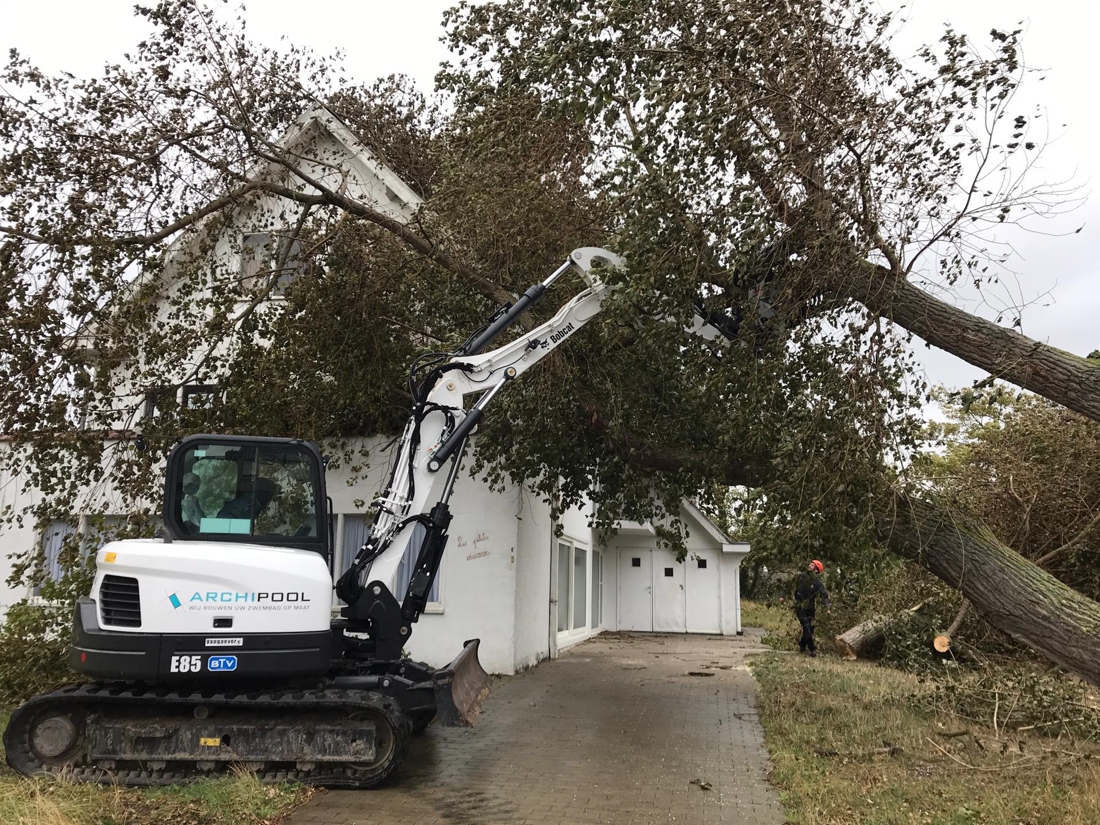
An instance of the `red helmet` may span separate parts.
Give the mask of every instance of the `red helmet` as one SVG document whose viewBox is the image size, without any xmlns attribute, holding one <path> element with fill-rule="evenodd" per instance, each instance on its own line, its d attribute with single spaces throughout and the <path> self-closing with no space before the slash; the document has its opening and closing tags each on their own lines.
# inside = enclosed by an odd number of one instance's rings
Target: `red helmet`
<svg viewBox="0 0 1100 825">
<path fill-rule="evenodd" d="M 814 567 L 819 574 L 823 572 L 824 567 L 821 561 L 815 559 L 810 562 L 810 565 Z"/>
</svg>

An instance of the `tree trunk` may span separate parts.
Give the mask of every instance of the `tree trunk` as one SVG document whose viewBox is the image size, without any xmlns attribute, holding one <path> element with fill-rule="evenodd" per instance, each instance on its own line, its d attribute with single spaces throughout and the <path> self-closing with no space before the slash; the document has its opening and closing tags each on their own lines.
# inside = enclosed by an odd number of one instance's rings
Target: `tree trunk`
<svg viewBox="0 0 1100 825">
<path fill-rule="evenodd" d="M 998 541 L 979 521 L 946 510 L 927 501 L 898 494 L 894 500 L 894 511 L 881 521 L 880 536 L 890 550 L 921 565 L 949 585 L 959 590 L 989 622 L 1021 643 L 1100 687 L 1100 605 L 1069 587 Z"/>
<path fill-rule="evenodd" d="M 885 642 L 884 630 L 890 620 L 887 615 L 877 615 L 860 623 L 843 633 L 835 637 L 834 642 L 838 653 L 846 660 L 851 660 L 872 655 L 880 650 Z"/>
<path fill-rule="evenodd" d="M 867 277 L 854 279 L 847 284 L 844 291 L 875 313 L 918 335 L 930 344 L 951 353 L 999 378 L 1032 391 L 1096 421 L 1100 421 L 1100 366 L 1084 358 L 1032 339 L 940 300 L 904 279 L 896 279 L 880 267 L 876 278 L 868 264 L 864 271 Z"/>
</svg>

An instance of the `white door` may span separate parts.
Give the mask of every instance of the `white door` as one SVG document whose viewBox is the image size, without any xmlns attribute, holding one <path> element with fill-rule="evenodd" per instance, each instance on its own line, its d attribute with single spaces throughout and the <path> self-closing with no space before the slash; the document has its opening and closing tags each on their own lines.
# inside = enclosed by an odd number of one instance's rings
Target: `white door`
<svg viewBox="0 0 1100 825">
<path fill-rule="evenodd" d="M 654 630 L 653 617 L 652 567 L 651 551 L 647 548 L 621 548 L 619 552 L 619 629 L 625 631 L 650 631 Z"/>
<path fill-rule="evenodd" d="M 691 551 L 683 564 L 686 576 L 686 626 L 689 633 L 721 633 L 719 609 L 719 553 L 711 551 Z"/>
<path fill-rule="evenodd" d="M 680 633 L 686 632 L 686 597 L 684 564 L 678 563 L 672 551 L 657 549 L 652 551 L 653 575 L 653 631 Z"/>
</svg>

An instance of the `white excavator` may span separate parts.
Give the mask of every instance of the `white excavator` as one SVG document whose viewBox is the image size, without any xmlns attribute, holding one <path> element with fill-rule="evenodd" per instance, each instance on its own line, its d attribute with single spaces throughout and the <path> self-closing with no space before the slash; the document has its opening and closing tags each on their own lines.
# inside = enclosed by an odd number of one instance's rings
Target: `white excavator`
<svg viewBox="0 0 1100 825">
<path fill-rule="evenodd" d="M 181 440 L 167 457 L 161 538 L 112 541 L 96 551 L 97 571 L 91 593 L 77 603 L 68 664 L 91 681 L 33 697 L 14 711 L 3 739 L 8 763 L 21 774 L 64 774 L 77 780 L 135 785 L 174 784 L 244 766 L 266 781 L 295 780 L 328 787 L 373 788 L 387 779 L 400 766 L 412 734 L 436 719 L 443 725 L 471 725 L 488 695 L 490 679 L 478 661 L 478 640 L 470 640 L 449 666 L 438 670 L 401 656 L 432 589 L 447 542 L 450 499 L 467 442 L 495 395 L 596 316 L 609 289 L 600 278 L 601 268 L 622 266 L 621 258 L 603 249 L 581 248 L 544 281 L 500 309 L 457 352 L 423 354 L 409 371 L 413 405 L 384 491 L 373 503 L 372 528 L 346 573 L 336 578 L 324 462 L 316 445 L 296 439 L 193 434 Z M 484 350 L 569 271 L 576 270 L 588 285 L 549 320 L 492 351 Z M 736 320 L 720 314 L 704 319 L 699 306 L 692 331 L 712 340 L 735 333 Z M 404 556 L 416 559 L 404 594 L 390 591 Z M 331 619 L 333 586 L 347 607 Z M 467 410 L 463 399 L 477 394 L 481 397 Z"/>
</svg>

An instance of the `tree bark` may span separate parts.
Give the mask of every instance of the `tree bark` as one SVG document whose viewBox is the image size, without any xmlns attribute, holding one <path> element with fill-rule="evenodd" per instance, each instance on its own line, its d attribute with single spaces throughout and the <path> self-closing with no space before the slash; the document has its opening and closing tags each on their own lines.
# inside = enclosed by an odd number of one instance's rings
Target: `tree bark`
<svg viewBox="0 0 1100 825">
<path fill-rule="evenodd" d="M 919 336 L 932 345 L 951 353 L 995 377 L 1032 391 L 1096 421 L 1100 421 L 1100 366 L 1081 357 L 1025 336 L 940 300 L 902 278 L 896 278 L 880 266 L 873 275 L 868 264 L 865 278 L 852 278 L 843 291 L 875 313 Z"/>
<path fill-rule="evenodd" d="M 881 522 L 880 537 L 893 553 L 914 561 L 962 593 L 990 623 L 1032 649 L 1100 687 L 1100 606 L 998 541 L 984 525 L 968 517 L 952 513 L 928 501 L 900 494 L 896 495 L 892 513 Z"/>
</svg>

